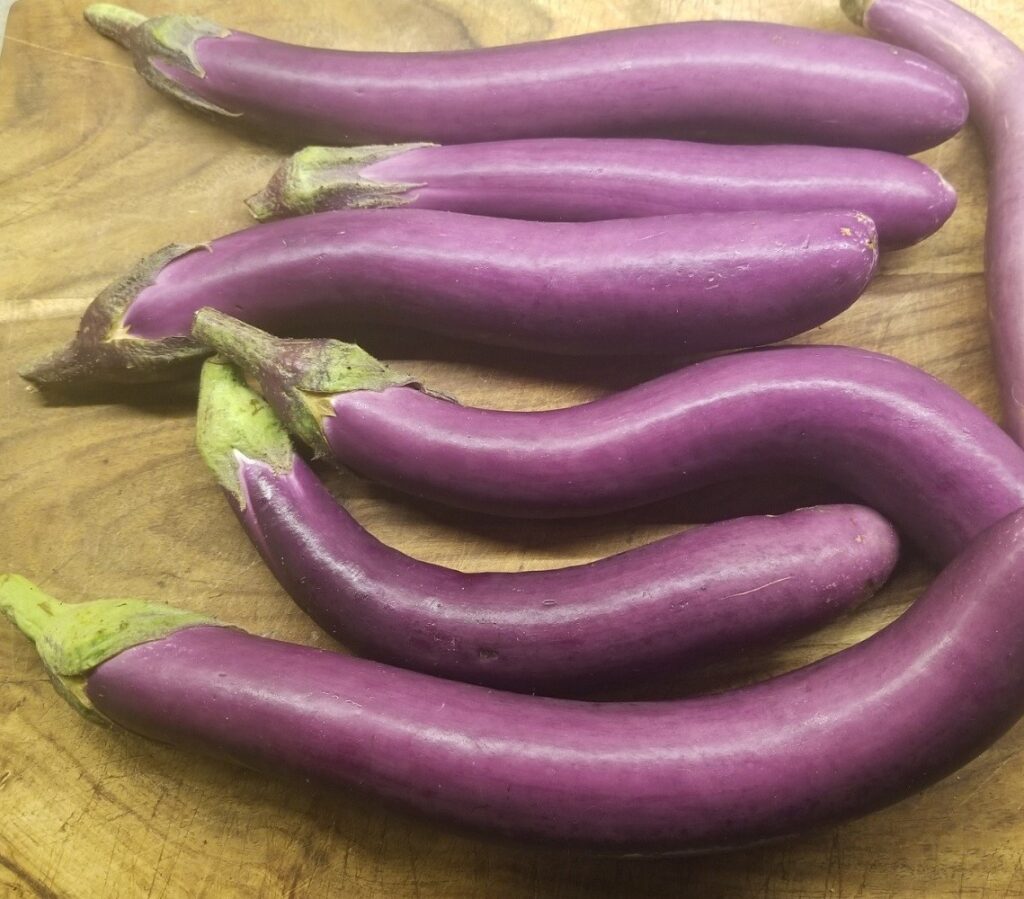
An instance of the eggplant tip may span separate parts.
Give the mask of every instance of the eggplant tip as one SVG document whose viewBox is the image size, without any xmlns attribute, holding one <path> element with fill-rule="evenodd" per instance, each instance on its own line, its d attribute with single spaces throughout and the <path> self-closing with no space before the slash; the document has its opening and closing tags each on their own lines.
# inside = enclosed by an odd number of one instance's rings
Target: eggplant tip
<svg viewBox="0 0 1024 899">
<path fill-rule="evenodd" d="M 127 48 L 131 32 L 139 25 L 147 20 L 146 16 L 129 9 L 114 4 L 104 3 L 97 3 L 87 6 L 84 12 L 84 18 L 97 32 Z"/>
<path fill-rule="evenodd" d="M 70 382 L 74 377 L 78 368 L 76 361 L 76 342 L 72 340 L 70 344 L 36 361 L 18 368 L 17 373 L 21 378 L 38 387 L 60 384 Z"/>
<path fill-rule="evenodd" d="M 255 220 L 262 222 L 269 221 L 279 216 L 274 194 L 271 189 L 271 185 L 269 183 L 266 187 L 246 198 L 244 202 L 249 212 Z"/>
</svg>

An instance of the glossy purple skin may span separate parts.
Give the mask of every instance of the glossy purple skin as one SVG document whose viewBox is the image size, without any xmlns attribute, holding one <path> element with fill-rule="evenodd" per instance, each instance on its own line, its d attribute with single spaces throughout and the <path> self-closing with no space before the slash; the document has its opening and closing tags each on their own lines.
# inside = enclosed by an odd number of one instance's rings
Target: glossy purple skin
<svg viewBox="0 0 1024 899">
<path fill-rule="evenodd" d="M 989 167 L 988 213 L 986 235 L 986 278 L 992 344 L 1000 382 L 1006 429 L 1024 446 L 1024 238 L 1024 51 L 983 20 L 947 0 L 875 0 L 866 10 L 864 26 L 882 38 L 912 48 L 940 62 L 958 75 L 970 96 L 972 116 L 983 136 Z"/>
<path fill-rule="evenodd" d="M 883 808 L 946 776 L 989 746 L 1024 713 L 1024 513 L 1017 513 L 978 537 L 903 616 L 871 638 L 815 664 L 747 688 L 675 701 L 591 703 L 502 693 L 220 628 L 197 627 L 124 651 L 89 674 L 86 692 L 101 714 L 129 729 L 166 742 L 188 745 L 269 772 L 348 786 L 448 820 L 530 839 L 631 851 L 695 851 L 761 842 Z"/>
<path fill-rule="evenodd" d="M 133 337 L 152 338 L 190 334 L 195 311 L 207 305 L 270 331 L 343 334 L 347 323 L 361 321 L 406 326 L 482 342 L 567 354 L 679 353 L 708 351 L 770 343 L 818 326 L 848 307 L 866 287 L 878 264 L 874 223 L 859 213 L 832 211 L 793 213 L 760 212 L 671 216 L 583 223 L 538 223 L 424 210 L 383 209 L 324 213 L 260 225 L 213 241 L 208 247 L 172 260 L 132 302 L 123 320 Z"/>
<path fill-rule="evenodd" d="M 194 51 L 206 77 L 193 76 L 160 59 L 156 67 L 201 97 L 286 140 L 337 144 L 421 141 L 455 143 L 535 137 L 580 136 L 663 137 L 745 142 L 802 143 L 867 147 L 911 153 L 933 146 L 955 134 L 966 120 L 967 104 L 961 86 L 941 68 L 919 56 L 862 38 L 771 24 L 731 22 L 689 22 L 610 31 L 549 41 L 455 52 L 384 53 L 317 50 L 275 42 L 240 32 L 197 40 Z"/>
<path fill-rule="evenodd" d="M 547 571 L 467 574 L 411 558 L 373 538 L 341 507 L 300 458 L 284 473 L 239 455 L 238 470 L 245 506 L 228 494 L 241 523 L 285 589 L 318 625 L 362 654 L 394 665 L 448 678 L 522 692 L 571 695 L 690 669 L 812 632 L 870 595 L 887 579 L 898 557 L 898 540 L 889 523 L 869 509 L 852 505 L 816 507 L 777 517 L 750 517 L 711 525 L 588 564 Z"/>
<path fill-rule="evenodd" d="M 798 146 L 723 146 L 677 141 L 562 138 L 424 147 L 408 150 L 357 169 L 363 180 L 417 185 L 397 197 L 406 206 L 530 220 L 581 221 L 682 213 L 743 211 L 765 209 L 794 212 L 817 209 L 857 209 L 876 223 L 882 247 L 895 249 L 919 242 L 942 226 L 955 209 L 957 197 L 952 187 L 935 170 L 904 156 L 870 150 Z M 345 198 L 335 197 L 339 209 Z"/>
<path fill-rule="evenodd" d="M 947 561 L 980 531 L 1024 504 L 1024 452 L 977 408 L 933 377 L 892 357 L 845 347 L 793 347 L 735 354 L 708 360 L 587 404 L 547 412 L 505 412 L 470 408 L 405 387 L 345 393 L 332 397 L 333 414 L 321 423 L 334 458 L 363 475 L 408 492 L 452 505 L 515 516 L 556 517 L 595 514 L 639 505 L 714 482 L 755 473 L 770 465 L 833 482 L 888 517 L 934 560 Z"/>
</svg>

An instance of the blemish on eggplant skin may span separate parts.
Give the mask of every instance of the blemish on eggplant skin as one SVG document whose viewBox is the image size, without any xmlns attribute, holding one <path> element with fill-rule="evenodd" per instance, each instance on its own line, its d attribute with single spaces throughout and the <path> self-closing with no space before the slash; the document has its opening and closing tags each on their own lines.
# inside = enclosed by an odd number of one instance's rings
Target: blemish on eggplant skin
<svg viewBox="0 0 1024 899">
<path fill-rule="evenodd" d="M 499 656 L 498 652 L 492 649 L 484 648 L 478 649 L 478 656 L 481 661 L 488 662 L 497 660 Z"/>
</svg>

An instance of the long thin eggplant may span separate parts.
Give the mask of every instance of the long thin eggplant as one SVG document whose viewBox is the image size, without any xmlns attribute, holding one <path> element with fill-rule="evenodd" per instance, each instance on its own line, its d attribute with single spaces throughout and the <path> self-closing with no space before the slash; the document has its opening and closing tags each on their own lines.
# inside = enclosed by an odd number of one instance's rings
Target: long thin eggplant
<svg viewBox="0 0 1024 899">
<path fill-rule="evenodd" d="M 336 501 L 297 454 L 269 406 L 241 382 L 233 367 L 213 358 L 204 367 L 200 392 L 197 442 L 248 535 L 285 589 L 321 627 L 364 655 L 405 668 L 510 690 L 557 695 L 578 694 L 687 670 L 806 634 L 846 612 L 885 582 L 898 557 L 898 539 L 888 522 L 867 508 L 848 505 L 814 507 L 785 515 L 743 518 L 706 526 L 589 564 L 548 571 L 468 574 L 413 559 L 375 540 Z"/>
<path fill-rule="evenodd" d="M 987 23 L 948 0 L 842 0 L 850 17 L 878 36 L 899 45 L 913 48 L 945 65 L 963 81 L 970 97 L 972 116 L 982 133 L 989 165 L 988 213 L 986 235 L 986 275 L 991 339 L 1000 382 L 1006 429 L 1024 446 L 1024 239 L 1024 50 Z"/>
<path fill-rule="evenodd" d="M 263 220 L 344 208 L 388 208 L 397 206 L 546 221 L 582 221 L 683 213 L 771 210 L 787 212 L 842 208 L 861 210 L 876 223 L 882 247 L 893 249 L 912 245 L 938 230 L 954 211 L 957 193 L 938 173 L 919 162 L 897 154 L 858 149 L 799 146 L 727 146 L 667 140 L 556 138 L 455 145 L 409 144 L 350 148 L 307 147 L 285 161 L 264 189 L 246 201 L 255 218 Z"/>
<path fill-rule="evenodd" d="M 567 354 L 698 353 L 770 343 L 816 327 L 844 310 L 860 295 L 876 270 L 878 254 L 876 226 L 862 213 L 841 211 L 714 213 L 579 223 L 539 223 L 415 209 L 334 211 L 249 228 L 199 247 L 170 246 L 143 260 L 131 273 L 102 292 L 85 313 L 77 338 L 66 348 L 24 374 L 37 383 L 162 379 L 203 352 L 188 338 L 196 310 L 209 305 L 266 328 L 295 335 L 334 334 L 347 323 L 367 321 L 404 326 L 487 343 Z"/>
<path fill-rule="evenodd" d="M 167 608 L 112 601 L 64 606 L 13 575 L 0 583 L 0 607 L 32 638 L 58 685 L 87 711 L 146 737 L 203 751 L 268 773 L 349 787 L 446 821 L 551 844 L 575 844 L 622 852 L 694 852 L 751 844 L 846 820 L 895 803 L 952 773 L 994 743 L 1024 712 L 1024 514 L 1019 511 L 978 536 L 906 613 L 874 636 L 817 663 L 754 685 L 718 694 L 669 701 L 593 703 L 498 692 L 175 617 Z"/>
<path fill-rule="evenodd" d="M 692 22 L 623 29 L 554 40 L 467 51 L 406 53 L 345 52 L 294 46 L 227 29 L 195 17 L 169 16 L 152 19 L 107 3 L 87 7 L 86 18 L 96 30 L 131 50 L 137 71 L 155 88 L 206 114 L 240 121 L 293 145 L 425 141 L 452 143 L 531 137 L 576 136 L 660 137 L 859 146 L 911 153 L 936 145 L 956 133 L 966 120 L 967 104 L 961 86 L 947 73 L 923 57 L 866 39 L 778 25 L 740 22 Z"/>
<path fill-rule="evenodd" d="M 790 347 L 734 354 L 707 360 L 591 403 L 545 412 L 508 412 L 470 408 L 423 391 L 352 345 L 326 340 L 291 341 L 274 338 L 213 310 L 203 310 L 196 318 L 196 337 L 246 369 L 287 427 L 322 455 L 329 455 L 360 474 L 398 489 L 451 505 L 511 516 L 556 517 L 596 514 L 640 505 L 711 483 L 781 467 L 836 484 L 886 515 L 935 561 L 948 561 L 977 533 L 1024 504 L 1024 452 L 982 412 L 933 377 L 894 358 L 846 347 Z"/>
</svg>

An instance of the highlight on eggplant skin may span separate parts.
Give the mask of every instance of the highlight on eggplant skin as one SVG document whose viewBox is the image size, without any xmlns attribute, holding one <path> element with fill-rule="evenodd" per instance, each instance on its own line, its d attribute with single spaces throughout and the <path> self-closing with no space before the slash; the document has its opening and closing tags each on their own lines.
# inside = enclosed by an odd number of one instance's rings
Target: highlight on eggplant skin
<svg viewBox="0 0 1024 899">
<path fill-rule="evenodd" d="M 367 378 L 347 376 L 353 346 L 330 340 L 291 341 L 273 337 L 209 308 L 196 314 L 195 339 L 241 367 L 289 429 L 316 450 L 372 481 L 447 505 L 521 518 L 585 516 L 636 507 L 710 484 L 783 468 L 833 483 L 886 516 L 931 560 L 944 564 L 981 531 L 1024 503 L 1024 452 L 980 410 L 937 379 L 893 357 L 849 347 L 790 346 L 737 353 L 701 361 L 645 383 L 578 406 L 540 412 L 512 412 L 462 406 L 388 370 L 389 383 L 370 365 Z M 322 377 L 334 368 L 346 377 Z"/>
<path fill-rule="evenodd" d="M 988 202 L 985 238 L 985 277 L 990 338 L 999 382 L 1005 427 L 1019 444 L 1024 445 L 1024 278 L 1024 103 L 1024 50 L 984 20 L 949 0 L 847 0 L 844 8 L 849 16 L 872 34 L 901 47 L 908 47 L 937 60 L 960 78 L 970 98 L 972 118 L 982 135 L 988 166 Z"/>
<path fill-rule="evenodd" d="M 59 686 L 102 719 L 154 740 L 196 749 L 272 775 L 291 774 L 309 781 L 349 787 L 443 821 L 526 840 L 631 853 L 699 852 L 748 845 L 832 825 L 888 806 L 948 776 L 989 747 L 1024 714 L 1024 512 L 1018 511 L 979 535 L 901 617 L 868 639 L 802 669 L 724 693 L 660 702 L 582 702 L 501 692 L 244 633 L 238 629 L 166 620 L 137 645 L 96 652 L 95 634 L 123 631 L 124 616 L 118 603 L 90 627 L 68 627 L 66 622 L 95 604 L 63 605 L 11 575 L 0 581 L 0 607 L 35 641 Z"/>
<path fill-rule="evenodd" d="M 413 208 L 329 211 L 245 229 L 198 246 L 171 245 L 146 258 L 98 297 L 83 317 L 78 335 L 67 347 L 21 373 L 40 386 L 173 378 L 201 352 L 189 336 L 196 311 L 212 306 L 271 331 L 283 329 L 296 336 L 340 333 L 348 323 L 370 323 L 532 351 L 581 356 L 688 355 L 775 342 L 816 327 L 845 310 L 859 297 L 878 270 L 878 230 L 867 216 L 855 211 L 709 213 L 571 223 L 529 222 Z"/>
<path fill-rule="evenodd" d="M 413 559 L 373 538 L 332 496 L 298 454 L 269 406 L 244 384 L 235 368 L 215 357 L 203 366 L 196 443 L 248 535 L 286 591 L 317 624 L 358 653 L 405 668 L 519 692 L 574 696 L 694 669 L 803 636 L 844 614 L 874 593 L 888 577 L 898 557 L 899 541 L 892 527 L 876 512 L 854 505 L 818 506 L 778 516 L 753 516 L 712 524 L 587 564 L 548 571 L 466 573 Z"/>
<path fill-rule="evenodd" d="M 493 48 L 411 53 L 357 52 L 299 47 L 232 30 L 190 15 L 152 18 L 106 3 L 89 6 L 84 15 L 94 28 L 131 51 L 135 67 L 150 85 L 204 114 L 247 125 L 294 146 L 416 142 L 458 143 L 540 137 L 654 137 L 722 142 L 796 143 L 873 148 L 912 154 L 936 145 L 959 132 L 967 117 L 967 100 L 957 80 L 927 58 L 859 37 L 766 23 L 713 21 L 659 24 Z"/>
<path fill-rule="evenodd" d="M 956 191 L 939 173 L 916 160 L 884 151 L 810 146 L 721 145 L 662 140 L 591 138 L 552 138 L 455 145 L 407 144 L 354 147 L 307 147 L 283 161 L 263 190 L 245 200 L 254 217 L 263 221 L 330 210 L 404 207 L 543 221 L 581 221 L 687 213 L 768 210 L 792 212 L 840 208 L 858 209 L 875 221 L 882 249 L 901 249 L 925 239 L 945 224 L 957 205 Z"/>
</svg>

